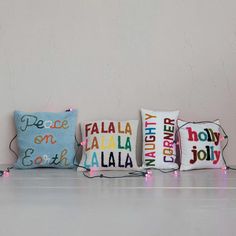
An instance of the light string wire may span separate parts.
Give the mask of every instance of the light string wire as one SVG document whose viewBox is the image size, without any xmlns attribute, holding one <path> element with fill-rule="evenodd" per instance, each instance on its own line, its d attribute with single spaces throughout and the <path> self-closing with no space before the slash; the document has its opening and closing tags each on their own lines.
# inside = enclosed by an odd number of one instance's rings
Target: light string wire
<svg viewBox="0 0 236 236">
<path fill-rule="evenodd" d="M 146 176 L 149 170 L 157 170 L 161 172 L 162 173 L 171 173 L 176 171 L 180 169 L 178 168 L 165 169 L 155 168 L 145 168 L 145 171 L 141 171 L 136 170 L 128 173 L 128 175 L 116 176 L 109 176 L 102 174 L 91 176 L 87 175 L 86 172 L 90 172 L 92 170 L 91 169 L 80 165 L 76 163 L 76 159 L 79 151 L 79 148 L 84 146 L 82 144 L 78 142 L 76 135 L 75 134 L 75 139 L 77 147 L 77 149 L 74 157 L 73 164 L 78 167 L 84 169 L 83 174 L 86 177 L 90 179 L 99 178 L 116 179 L 132 177 L 142 177 Z M 221 125 L 211 121 L 204 121 L 196 122 L 190 121 L 192 122 L 187 122 L 184 124 L 178 127 L 175 133 L 175 136 L 174 143 L 177 143 L 177 135 L 182 128 L 189 124 L 202 124 L 211 123 L 217 125 L 222 131 L 224 135 L 224 139 L 227 141 L 222 149 L 222 158 L 224 162 L 226 168 L 232 170 L 236 170 L 236 168 L 234 168 L 228 165 L 226 161 L 224 156 L 224 152 L 228 144 L 229 140 L 228 136 L 225 131 L 223 127 Z M 14 154 L 17 159 L 19 157 L 18 156 L 14 149 L 12 149 L 12 145 L 13 141 L 17 138 L 16 134 L 12 139 L 9 144 L 9 150 Z M 14 168 L 13 167 L 7 167 L 5 171 L 9 172 L 11 171 L 9 170 Z M 0 175 L 1 177 L 4 173 L 5 172 L 1 170 L 0 171 Z"/>
<path fill-rule="evenodd" d="M 91 169 L 84 166 L 82 166 L 76 163 L 76 158 L 79 151 L 79 147 L 80 148 L 84 146 L 82 144 L 78 142 L 77 138 L 75 135 L 75 139 L 77 146 L 77 150 L 74 158 L 74 162 L 73 164 L 78 167 L 84 170 L 83 173 L 82 171 L 84 177 L 91 179 L 99 178 L 114 179 L 128 178 L 133 177 L 145 177 L 147 175 L 148 171 L 141 171 L 136 170 L 128 173 L 127 175 L 115 176 L 110 176 L 102 174 L 91 176 L 90 176 L 85 173 L 90 172 L 91 172 Z"/>
<path fill-rule="evenodd" d="M 9 144 L 9 150 L 14 154 L 17 159 L 18 159 L 18 155 L 12 147 L 13 140 L 14 141 L 17 137 L 17 133 L 11 140 Z"/>
<path fill-rule="evenodd" d="M 15 139 L 16 139 L 17 135 L 17 133 L 11 140 L 9 144 L 9 148 L 10 152 L 14 154 L 17 159 L 18 159 L 18 155 L 17 154 L 12 147 L 12 144 Z M 3 174 L 5 173 L 9 174 L 11 169 L 13 169 L 13 166 L 9 166 L 11 167 L 8 167 L 4 170 L 0 170 L 0 177 L 5 175 Z"/>
</svg>

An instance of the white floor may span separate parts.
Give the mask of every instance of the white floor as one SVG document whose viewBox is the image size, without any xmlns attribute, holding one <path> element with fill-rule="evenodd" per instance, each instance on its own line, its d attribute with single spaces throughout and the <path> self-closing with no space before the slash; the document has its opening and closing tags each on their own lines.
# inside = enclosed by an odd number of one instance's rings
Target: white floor
<svg viewBox="0 0 236 236">
<path fill-rule="evenodd" d="M 136 235 L 163 236 L 179 235 L 236 236 L 236 171 L 210 170 L 202 171 L 181 172 L 179 176 L 172 174 L 165 174 L 155 171 L 153 178 L 147 181 L 143 178 L 115 179 L 87 179 L 74 170 L 37 169 L 39 170 L 12 170 L 10 177 L 0 177 L 0 235 L 15 236 L 26 236 L 30 235 L 39 236 L 67 236 L 94 235 L 103 236 L 110 235 L 115 236 Z M 116 174 L 123 174 L 122 171 Z"/>
</svg>

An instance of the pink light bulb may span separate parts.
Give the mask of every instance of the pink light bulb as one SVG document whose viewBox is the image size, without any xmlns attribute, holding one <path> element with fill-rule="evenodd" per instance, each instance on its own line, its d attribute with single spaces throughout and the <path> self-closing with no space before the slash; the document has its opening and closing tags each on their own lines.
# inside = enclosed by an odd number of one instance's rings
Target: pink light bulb
<svg viewBox="0 0 236 236">
<path fill-rule="evenodd" d="M 223 137 L 225 136 L 221 136 L 220 138 L 220 142 L 223 142 L 225 138 Z"/>
<path fill-rule="evenodd" d="M 147 174 L 150 175 L 152 175 L 152 171 L 151 170 L 147 170 Z"/>
<path fill-rule="evenodd" d="M 94 168 L 90 168 L 90 171 L 89 172 L 90 176 L 94 176 L 94 175 L 96 171 L 96 169 Z"/>
<path fill-rule="evenodd" d="M 9 177 L 10 175 L 11 174 L 7 171 L 4 171 L 3 176 L 5 177 Z"/>
<path fill-rule="evenodd" d="M 85 145 L 85 141 L 83 141 L 80 143 L 83 147 Z"/>
<path fill-rule="evenodd" d="M 179 173 L 176 169 L 173 173 L 175 177 L 176 175 L 176 178 L 179 174 Z"/>
<path fill-rule="evenodd" d="M 85 146 L 87 142 L 86 141 L 82 141 L 81 144 L 83 146 Z"/>
<path fill-rule="evenodd" d="M 83 146 L 85 146 L 88 142 L 87 138 L 86 140 L 82 141 L 80 144 Z"/>
</svg>

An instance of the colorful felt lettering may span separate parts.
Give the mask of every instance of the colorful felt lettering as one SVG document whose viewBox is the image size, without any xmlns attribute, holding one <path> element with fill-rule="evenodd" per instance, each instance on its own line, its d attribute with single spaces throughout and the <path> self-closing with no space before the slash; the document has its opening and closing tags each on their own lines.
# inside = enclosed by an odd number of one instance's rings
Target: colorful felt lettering
<svg viewBox="0 0 236 236">
<path fill-rule="evenodd" d="M 181 158 L 181 170 L 185 170 L 207 168 L 220 168 L 224 165 L 222 157 L 220 140 L 221 136 L 219 128 L 219 121 L 211 122 L 186 122 L 179 120 L 177 125 L 180 127 L 179 131 Z"/>
<path fill-rule="evenodd" d="M 178 111 L 168 112 L 150 111 L 152 110 L 141 109 L 142 118 L 143 134 L 143 157 L 144 167 L 147 168 L 173 169 L 177 169 L 178 165 L 175 163 L 176 157 L 174 138 L 176 126 L 177 118 L 179 113 Z"/>
<path fill-rule="evenodd" d="M 75 142 L 75 138 L 74 138 L 76 126 L 77 115 L 77 111 L 64 112 L 58 113 L 42 112 L 32 113 L 28 113 L 16 111 L 14 115 L 17 133 L 17 137 L 19 149 L 19 157 L 14 167 L 22 169 L 41 167 L 74 168 L 75 148 L 74 150 Z"/>
<path fill-rule="evenodd" d="M 136 155 L 136 141 L 138 121 L 134 120 L 122 121 L 112 121 L 107 120 L 103 121 L 85 122 L 82 126 L 82 134 L 83 140 L 85 144 L 83 151 L 83 156 L 80 165 L 88 168 L 100 170 L 128 169 L 137 168 Z"/>
</svg>

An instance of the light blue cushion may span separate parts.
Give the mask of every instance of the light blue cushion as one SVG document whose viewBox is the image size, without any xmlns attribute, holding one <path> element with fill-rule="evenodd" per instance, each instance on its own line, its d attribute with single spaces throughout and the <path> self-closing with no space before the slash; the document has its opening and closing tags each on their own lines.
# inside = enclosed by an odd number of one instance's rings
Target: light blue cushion
<svg viewBox="0 0 236 236">
<path fill-rule="evenodd" d="M 65 168 L 74 168 L 75 150 L 75 133 L 77 121 L 77 111 L 62 112 L 58 113 L 44 112 L 30 113 L 15 111 L 14 116 L 17 133 L 17 140 L 19 152 L 19 158 L 15 164 L 15 168 L 25 169 L 28 168 L 46 167 Z"/>
</svg>

